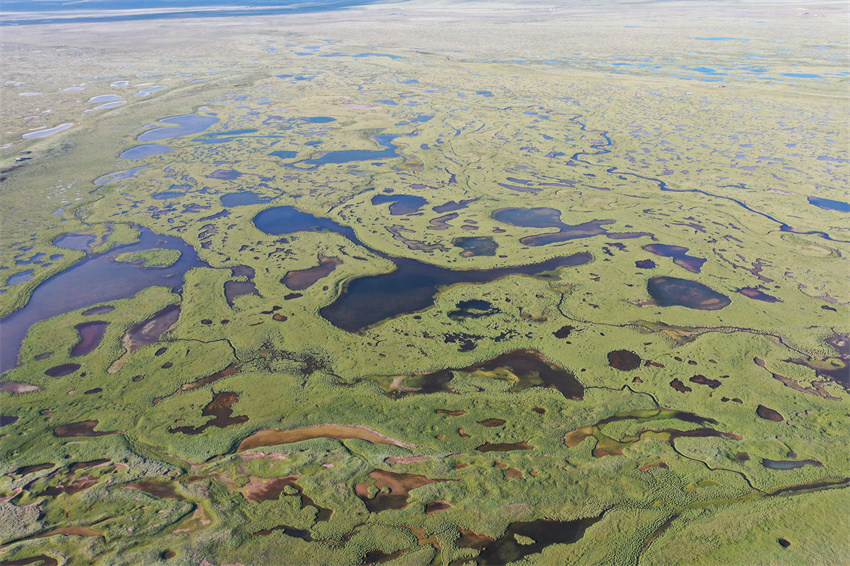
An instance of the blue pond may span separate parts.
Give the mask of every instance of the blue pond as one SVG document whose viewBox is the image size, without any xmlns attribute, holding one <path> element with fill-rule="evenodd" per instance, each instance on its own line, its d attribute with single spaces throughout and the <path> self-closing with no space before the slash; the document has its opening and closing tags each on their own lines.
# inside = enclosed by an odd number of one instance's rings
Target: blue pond
<svg viewBox="0 0 850 566">
<path fill-rule="evenodd" d="M 808 202 L 813 205 L 823 209 L 844 212 L 850 212 L 850 203 L 843 202 L 834 200 L 815 197 L 808 197 Z"/>
<path fill-rule="evenodd" d="M 211 116 L 204 116 L 197 114 L 191 114 L 182 116 L 171 117 L 160 120 L 160 122 L 168 124 L 177 124 L 177 127 L 166 127 L 153 129 L 143 133 L 137 139 L 142 142 L 156 141 L 198 133 L 203 131 L 219 121 L 218 118 Z"/>
<path fill-rule="evenodd" d="M 31 280 L 34 274 L 34 269 L 30 269 L 18 273 L 11 276 L 7 279 L 6 284 L 10 286 L 24 283 Z"/>
<path fill-rule="evenodd" d="M 130 297 L 142 290 L 152 286 L 161 286 L 176 289 L 182 286 L 183 275 L 188 269 L 207 265 L 198 258 L 194 248 L 178 238 L 156 234 L 143 227 L 136 226 L 140 231 L 140 240 L 134 243 L 118 246 L 106 253 L 86 257 L 78 263 L 46 280 L 36 288 L 26 306 L 0 320 L 0 343 L 4 344 L 0 352 L 0 372 L 4 372 L 16 365 L 21 343 L 30 327 L 37 322 L 62 314 L 101 303 Z M 154 248 L 174 249 L 181 252 L 180 258 L 173 265 L 163 268 L 145 268 L 137 264 L 114 261 L 117 255 L 145 250 Z"/>
<path fill-rule="evenodd" d="M 278 157 L 286 159 L 293 158 L 297 156 L 297 151 L 276 151 L 269 154 L 269 155 Z"/>
<path fill-rule="evenodd" d="M 482 283 L 517 274 L 532 275 L 541 275 L 562 267 L 584 264 L 592 260 L 592 254 L 582 252 L 564 257 L 557 257 L 537 264 L 486 270 L 452 270 L 423 263 L 409 258 L 395 257 L 367 247 L 373 253 L 389 260 L 395 264 L 395 269 L 388 273 L 358 277 L 346 283 L 340 296 L 331 304 L 321 309 L 320 314 L 338 328 L 351 332 L 357 332 L 391 318 L 432 307 L 441 288 L 460 283 Z M 253 221 L 259 230 L 272 235 L 282 235 L 305 231 L 331 231 L 342 235 L 359 245 L 365 247 L 350 227 L 343 226 L 328 218 L 317 217 L 289 206 L 266 209 L 256 216 Z"/>
<path fill-rule="evenodd" d="M 389 207 L 389 211 L 391 215 L 402 215 L 417 212 L 420 208 L 429 203 L 426 199 L 420 196 L 408 195 L 379 194 L 373 197 L 370 202 L 374 205 L 388 203 L 392 203 Z"/>
<path fill-rule="evenodd" d="M 327 164 L 337 164 L 346 163 L 354 161 L 369 161 L 379 159 L 398 157 L 397 148 L 391 141 L 399 135 L 395 134 L 386 134 L 384 135 L 378 135 L 371 138 L 385 149 L 379 150 L 346 150 L 327 153 L 321 157 L 312 159 L 305 160 L 303 163 L 310 165 L 319 166 Z"/>
<path fill-rule="evenodd" d="M 113 94 L 109 94 L 103 95 L 93 97 L 89 99 L 89 102 L 94 103 L 101 103 L 121 100 L 121 96 Z"/>
<path fill-rule="evenodd" d="M 822 78 L 822 75 L 817 74 L 805 73 L 780 73 L 781 76 L 796 78 Z"/>
<path fill-rule="evenodd" d="M 331 117 L 326 117 L 321 116 L 317 117 L 312 117 L 304 118 L 307 122 L 312 123 L 328 123 L 336 121 L 336 119 Z"/>
<path fill-rule="evenodd" d="M 226 207 L 244 206 L 247 205 L 264 204 L 273 200 L 273 197 L 263 197 L 255 193 L 248 191 L 242 191 L 238 192 L 225 194 L 220 197 L 221 204 Z"/>
<path fill-rule="evenodd" d="M 173 149 L 169 147 L 157 144 L 147 144 L 133 147 L 121 153 L 119 157 L 123 159 L 139 159 L 155 155 L 171 153 Z"/>
<path fill-rule="evenodd" d="M 155 193 L 151 195 L 153 199 L 160 200 L 166 200 L 170 199 L 183 197 L 187 193 L 180 191 L 165 191 L 161 192 Z"/>
</svg>

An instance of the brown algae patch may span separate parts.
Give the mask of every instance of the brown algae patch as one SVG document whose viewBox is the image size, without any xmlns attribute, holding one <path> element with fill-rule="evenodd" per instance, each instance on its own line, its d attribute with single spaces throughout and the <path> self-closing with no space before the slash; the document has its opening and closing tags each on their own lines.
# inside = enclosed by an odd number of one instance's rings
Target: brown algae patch
<svg viewBox="0 0 850 566">
<path fill-rule="evenodd" d="M 649 293 L 658 305 L 663 307 L 672 306 L 682 306 L 693 309 L 702 310 L 720 310 L 731 304 L 731 299 L 698 282 L 679 278 L 662 276 L 649 279 L 647 288 Z"/>
<path fill-rule="evenodd" d="M 237 448 L 237 453 L 256 448 L 291 443 L 320 438 L 327 438 L 339 440 L 352 439 L 359 439 L 376 444 L 388 444 L 411 449 L 414 445 L 389 437 L 364 426 L 354 425 L 331 425 L 320 425 L 288 430 L 276 430 L 272 429 L 260 431 L 242 441 Z"/>
<path fill-rule="evenodd" d="M 375 513 L 391 509 L 402 509 L 408 506 L 409 491 L 433 483 L 460 480 L 438 479 L 430 479 L 423 475 L 398 473 L 377 469 L 369 474 L 374 483 L 359 483 L 355 485 L 355 493 L 364 503 L 369 511 Z"/>
<path fill-rule="evenodd" d="M 235 417 L 231 416 L 233 412 L 231 406 L 239 400 L 239 395 L 234 392 L 222 392 L 217 394 L 204 408 L 201 415 L 215 417 L 204 425 L 197 427 L 188 426 L 171 429 L 168 432 L 175 433 L 182 433 L 192 435 L 200 434 L 209 427 L 225 428 L 232 425 L 246 422 L 250 419 L 245 415 Z"/>
<path fill-rule="evenodd" d="M 111 373 L 115 373 L 126 364 L 132 354 L 142 347 L 156 343 L 164 333 L 171 331 L 176 327 L 181 311 L 180 305 L 169 305 L 146 320 L 130 328 L 125 334 L 122 340 L 122 344 L 125 349 L 125 354 L 111 365 L 107 371 Z"/>
<path fill-rule="evenodd" d="M 631 371 L 640 368 L 642 361 L 640 356 L 628 350 L 617 350 L 608 353 L 608 360 L 610 365 L 615 368 L 622 371 Z"/>
<path fill-rule="evenodd" d="M 477 447 L 476 450 L 484 453 L 493 451 L 498 452 L 503 452 L 519 450 L 532 450 L 535 448 L 530 445 L 528 441 L 522 441 L 524 442 L 510 443 L 492 443 L 488 442 Z"/>
<path fill-rule="evenodd" d="M 486 361 L 463 368 L 456 369 L 450 368 L 430 373 L 396 377 L 389 387 L 388 395 L 397 397 L 413 393 L 423 394 L 441 392 L 453 392 L 450 385 L 454 372 L 475 374 L 476 376 L 504 380 L 511 383 L 510 392 L 517 393 L 532 387 L 547 387 L 561 392 L 568 399 L 579 400 L 583 399 L 584 387 L 570 371 L 550 360 L 537 350 L 527 349 L 520 349 L 508 352 Z"/>
<path fill-rule="evenodd" d="M 80 337 L 79 342 L 71 349 L 71 356 L 76 357 L 85 355 L 93 351 L 100 344 L 109 323 L 102 321 L 92 321 L 75 325 Z"/>
<path fill-rule="evenodd" d="M 95 437 L 116 434 L 124 434 L 119 431 L 94 431 L 95 427 L 100 423 L 96 420 L 88 420 L 55 427 L 53 432 L 56 437 L 64 438 L 77 437 Z"/>
<path fill-rule="evenodd" d="M 302 270 L 290 271 L 281 279 L 281 283 L 290 289 L 296 291 L 307 289 L 321 279 L 325 277 L 335 270 L 337 266 L 343 263 L 339 258 L 320 256 L 318 266 Z"/>
</svg>

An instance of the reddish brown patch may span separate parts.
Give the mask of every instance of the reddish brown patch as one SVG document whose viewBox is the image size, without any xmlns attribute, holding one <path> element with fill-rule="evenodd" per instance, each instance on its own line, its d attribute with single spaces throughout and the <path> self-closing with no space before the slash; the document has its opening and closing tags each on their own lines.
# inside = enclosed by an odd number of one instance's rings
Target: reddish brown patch
<svg viewBox="0 0 850 566">
<path fill-rule="evenodd" d="M 185 499 L 181 495 L 177 494 L 174 487 L 171 483 L 172 482 L 152 480 L 143 480 L 128 484 L 126 488 L 145 492 L 161 499 L 167 499 L 171 498 L 178 499 Z"/>
<path fill-rule="evenodd" d="M 506 422 L 505 420 L 496 418 L 491 418 L 479 422 L 481 425 L 489 427 L 496 427 L 504 425 Z"/>
<path fill-rule="evenodd" d="M 522 472 L 516 469 L 510 468 L 505 471 L 505 479 L 523 479 L 523 476 Z"/>
<path fill-rule="evenodd" d="M 656 468 L 669 469 L 669 465 L 662 461 L 657 462 L 643 465 L 637 467 L 638 471 L 646 471 L 650 469 Z"/>
<path fill-rule="evenodd" d="M 719 380 L 710 379 L 702 375 L 695 375 L 688 380 L 697 384 L 706 385 L 713 389 L 718 388 L 722 384 Z"/>
<path fill-rule="evenodd" d="M 419 487 L 433 483 L 459 480 L 437 479 L 430 479 L 423 475 L 396 473 L 384 470 L 376 469 L 368 475 L 374 482 L 374 486 L 380 491 L 373 497 L 369 497 L 370 483 L 359 483 L 355 485 L 355 493 L 364 503 L 369 511 L 376 513 L 391 509 L 402 509 L 408 506 L 409 492 Z"/>
<path fill-rule="evenodd" d="M 458 527 L 461 534 L 460 538 L 456 541 L 459 548 L 468 548 L 480 550 L 488 546 L 494 539 L 484 535 L 479 535 L 468 529 L 462 527 Z"/>
<path fill-rule="evenodd" d="M 756 411 L 758 416 L 762 418 L 762 419 L 780 422 L 784 420 L 783 416 L 779 412 L 775 410 L 759 404 Z"/>
<path fill-rule="evenodd" d="M 687 393 L 692 391 L 692 388 L 687 386 L 680 380 L 677 378 L 670 382 L 670 386 L 672 387 L 681 393 Z"/>
<path fill-rule="evenodd" d="M 466 414 L 466 411 L 462 410 L 456 410 L 456 411 L 441 409 L 439 409 L 435 412 L 439 414 L 444 414 L 452 416 L 458 416 Z"/>
<path fill-rule="evenodd" d="M 119 431 L 105 431 L 97 432 L 93 430 L 100 422 L 96 420 L 91 420 L 65 425 L 61 425 L 56 427 L 53 432 L 56 437 L 64 438 L 75 437 L 95 437 L 114 434 L 123 434 Z"/>
<path fill-rule="evenodd" d="M 441 512 L 444 512 L 452 506 L 443 501 L 436 501 L 426 504 L 425 509 L 426 514 L 433 514 Z"/>
<path fill-rule="evenodd" d="M 529 445 L 528 441 L 522 441 L 524 442 L 512 443 L 485 443 L 475 449 L 481 452 L 485 452 L 496 451 L 501 452 L 517 450 L 534 450 L 533 446 Z"/>
<path fill-rule="evenodd" d="M 458 431 L 458 434 L 462 437 L 466 438 L 470 438 L 472 436 L 466 433 L 464 428 L 460 428 Z"/>
</svg>

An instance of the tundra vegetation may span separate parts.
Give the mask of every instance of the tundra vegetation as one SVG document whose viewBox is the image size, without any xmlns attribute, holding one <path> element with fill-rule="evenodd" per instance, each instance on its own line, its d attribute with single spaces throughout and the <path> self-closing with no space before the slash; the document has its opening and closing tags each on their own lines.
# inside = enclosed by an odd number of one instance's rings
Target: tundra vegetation
<svg viewBox="0 0 850 566">
<path fill-rule="evenodd" d="M 599 4 L 598 11 L 515 4 L 413 2 L 274 16 L 35 24 L 4 27 L 0 263 L 0 328 L 3 350 L 0 386 L 0 560 L 2 564 L 806 564 L 846 564 L 848 557 L 850 382 L 850 258 L 845 21 L 841 6 L 826 1 L 802 11 L 789 4 L 746 3 L 746 15 L 706 3 Z"/>
</svg>

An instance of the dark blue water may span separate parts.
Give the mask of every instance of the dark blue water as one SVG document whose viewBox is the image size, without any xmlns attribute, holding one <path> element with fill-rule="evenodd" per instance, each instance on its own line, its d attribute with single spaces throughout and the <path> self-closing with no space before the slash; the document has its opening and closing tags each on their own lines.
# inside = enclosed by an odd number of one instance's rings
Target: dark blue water
<svg viewBox="0 0 850 566">
<path fill-rule="evenodd" d="M 3 11 L 8 14 L 0 21 L 0 25 L 35 25 L 55 23 L 75 23 L 176 18 L 197 18 L 276 15 L 331 11 L 375 3 L 380 0 L 170 0 L 160 0 L 154 4 L 149 0 L 92 0 L 85 2 L 85 13 L 71 11 L 80 9 L 80 4 L 61 0 L 3 0 Z M 104 11 L 109 11 L 107 15 L 96 15 Z M 131 13 L 138 10 L 147 10 L 142 13 Z M 55 15 L 48 12 L 59 12 Z"/>
<path fill-rule="evenodd" d="M 185 196 L 186 192 L 176 191 L 164 191 L 162 192 L 155 193 L 151 195 L 153 199 L 160 200 L 166 200 L 175 198 L 179 198 Z"/>
<path fill-rule="evenodd" d="M 264 197 L 249 191 L 243 191 L 239 192 L 225 194 L 220 197 L 221 204 L 226 207 L 230 207 L 261 204 L 267 203 L 273 200 L 273 197 Z"/>
<path fill-rule="evenodd" d="M 390 215 L 403 215 L 419 211 L 425 205 L 429 202 L 422 197 L 411 195 L 380 194 L 373 197 L 370 202 L 374 205 L 378 205 L 388 203 L 392 203 L 389 208 Z"/>
<path fill-rule="evenodd" d="M 146 145 L 140 145 L 129 149 L 121 153 L 119 157 L 123 159 L 139 159 L 160 154 L 166 154 L 171 152 L 174 150 L 169 147 L 157 144 L 148 144 Z"/>
<path fill-rule="evenodd" d="M 182 116 L 171 117 L 160 120 L 160 122 L 170 124 L 178 124 L 177 127 L 156 128 L 143 133 L 137 139 L 141 142 L 156 141 L 198 133 L 205 130 L 220 120 L 212 116 L 204 116 L 196 114 L 191 114 Z"/>
<path fill-rule="evenodd" d="M 343 235 L 353 242 L 394 263 L 395 269 L 388 273 L 359 277 L 347 282 L 338 298 L 331 304 L 321 309 L 320 314 L 338 328 L 351 332 L 357 332 L 387 319 L 425 309 L 433 305 L 441 288 L 460 283 L 484 283 L 515 274 L 538 275 L 564 267 L 583 264 L 592 260 L 592 255 L 585 252 L 551 259 L 537 264 L 486 270 L 452 270 L 427 264 L 408 258 L 395 257 L 363 245 L 350 227 L 343 226 L 328 218 L 317 217 L 289 206 L 271 208 L 261 212 L 253 219 L 256 227 L 267 234 L 282 235 L 306 231 L 329 231 Z"/>
<path fill-rule="evenodd" d="M 24 283 L 31 280 L 34 275 L 34 270 L 30 269 L 15 274 L 10 276 L 6 281 L 6 285 L 10 286 Z"/>
<path fill-rule="evenodd" d="M 269 154 L 269 155 L 278 157 L 286 159 L 293 158 L 297 156 L 297 151 L 277 151 Z"/>
<path fill-rule="evenodd" d="M 62 314 L 101 303 L 130 297 L 142 290 L 154 286 L 161 286 L 179 290 L 183 283 L 183 274 L 191 268 L 207 265 L 199 259 L 194 248 L 178 238 L 156 234 L 146 228 L 136 226 L 140 231 L 140 239 L 135 243 L 119 246 L 106 253 L 87 257 L 78 263 L 46 280 L 36 288 L 26 306 L 0 320 L 0 372 L 5 372 L 16 365 L 21 343 L 30 327 L 37 322 Z M 181 252 L 180 258 L 171 266 L 160 268 L 146 268 L 138 264 L 114 261 L 118 254 L 136 252 L 154 248 L 174 249 Z"/>
<path fill-rule="evenodd" d="M 813 205 L 823 209 L 844 212 L 850 212 L 850 203 L 816 197 L 808 197 L 808 202 Z"/>
<path fill-rule="evenodd" d="M 315 166 L 346 163 L 354 161 L 370 161 L 378 159 L 382 159 L 398 157 L 397 146 L 392 143 L 392 140 L 399 136 L 396 134 L 387 134 L 383 135 L 378 135 L 371 138 L 381 146 L 385 148 L 381 150 L 349 150 L 330 152 L 321 157 L 306 160 L 302 163 Z"/>
</svg>

